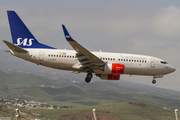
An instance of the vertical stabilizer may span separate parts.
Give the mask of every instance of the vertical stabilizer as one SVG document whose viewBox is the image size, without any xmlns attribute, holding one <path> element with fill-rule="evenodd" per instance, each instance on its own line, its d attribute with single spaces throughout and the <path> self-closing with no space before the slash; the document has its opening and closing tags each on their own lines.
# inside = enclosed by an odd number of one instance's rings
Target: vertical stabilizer
<svg viewBox="0 0 180 120">
<path fill-rule="evenodd" d="M 14 44 L 22 48 L 40 48 L 51 49 L 55 49 L 55 48 L 39 43 L 36 39 L 28 29 L 26 26 L 16 13 L 15 11 L 7 11 L 7 15 L 8 15 L 9 22 L 12 38 L 13 44 Z"/>
</svg>

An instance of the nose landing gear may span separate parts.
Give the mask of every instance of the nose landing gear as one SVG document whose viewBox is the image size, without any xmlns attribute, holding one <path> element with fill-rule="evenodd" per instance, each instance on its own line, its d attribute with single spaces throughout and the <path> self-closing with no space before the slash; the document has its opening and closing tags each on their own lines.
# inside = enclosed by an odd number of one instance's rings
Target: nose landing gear
<svg viewBox="0 0 180 120">
<path fill-rule="evenodd" d="M 152 83 L 155 84 L 156 82 L 155 78 L 153 81 L 152 79 Z"/>
<path fill-rule="evenodd" d="M 155 77 L 153 77 L 152 83 L 155 84 L 156 82 Z"/>
</svg>

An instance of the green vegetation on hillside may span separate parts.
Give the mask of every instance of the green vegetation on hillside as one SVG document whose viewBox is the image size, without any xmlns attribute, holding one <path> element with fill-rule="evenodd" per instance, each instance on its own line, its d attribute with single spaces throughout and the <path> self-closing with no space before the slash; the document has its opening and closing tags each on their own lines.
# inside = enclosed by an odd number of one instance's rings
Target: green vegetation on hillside
<svg viewBox="0 0 180 120">
<path fill-rule="evenodd" d="M 132 120 L 133 117 L 133 120 L 171 120 L 175 119 L 174 113 L 152 105 L 142 102 L 130 102 L 128 103 L 119 103 L 104 105 L 93 106 L 85 107 L 74 108 L 68 109 L 48 110 L 34 110 L 30 111 L 38 114 L 41 114 L 42 118 L 44 118 L 54 120 L 72 120 L 70 119 L 77 120 L 92 120 L 93 116 L 93 114 L 92 110 L 95 109 L 96 109 L 97 118 L 100 120 L 110 120 L 108 119 L 115 120 Z"/>
<path fill-rule="evenodd" d="M 41 76 L 24 73 L 8 73 L 0 72 L 0 82 L 3 84 L 0 84 L 0 97 L 3 97 L 2 98 L 6 96 L 10 97 L 13 96 L 19 96 L 19 98 L 23 99 L 39 101 L 50 103 L 56 105 L 62 105 L 67 106 L 65 105 L 78 106 L 85 106 L 100 105 L 112 103 L 126 102 L 141 101 L 149 103 L 163 108 L 164 107 L 166 106 L 168 110 L 173 110 L 177 108 L 177 106 L 180 106 L 180 102 L 179 98 L 176 98 L 177 95 L 171 98 L 169 98 L 163 94 L 150 92 L 148 91 L 138 89 L 134 89 L 122 86 L 118 85 L 120 84 L 115 84 L 108 81 L 104 82 L 104 81 L 90 83 L 88 84 L 83 82 L 77 83 L 73 83 L 72 81 L 64 80 L 57 80 L 51 79 Z"/>
<path fill-rule="evenodd" d="M 21 119 L 24 120 L 38 119 L 45 120 L 49 119 L 50 120 L 92 120 L 93 118 L 93 114 L 92 110 L 96 108 L 96 113 L 98 120 L 148 120 L 171 120 L 175 119 L 175 117 L 174 113 L 156 106 L 142 102 L 130 102 L 128 103 L 117 103 L 104 105 L 90 106 L 85 106 L 73 108 L 71 108 L 51 109 L 33 109 L 21 108 L 20 111 Z M 0 103 L 0 117 L 10 117 L 15 120 L 15 108 L 10 107 L 6 105 Z"/>
</svg>

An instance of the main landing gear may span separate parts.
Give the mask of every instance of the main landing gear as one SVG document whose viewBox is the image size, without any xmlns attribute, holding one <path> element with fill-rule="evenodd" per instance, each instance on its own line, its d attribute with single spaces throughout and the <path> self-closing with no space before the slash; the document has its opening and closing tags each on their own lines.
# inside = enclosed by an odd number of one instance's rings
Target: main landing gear
<svg viewBox="0 0 180 120">
<path fill-rule="evenodd" d="M 155 84 L 156 82 L 155 77 L 153 77 L 152 83 Z"/>
<path fill-rule="evenodd" d="M 85 80 L 88 84 L 91 80 L 93 76 L 92 73 L 92 72 L 88 72 L 90 73 L 87 73 L 87 75 L 85 79 Z"/>
</svg>

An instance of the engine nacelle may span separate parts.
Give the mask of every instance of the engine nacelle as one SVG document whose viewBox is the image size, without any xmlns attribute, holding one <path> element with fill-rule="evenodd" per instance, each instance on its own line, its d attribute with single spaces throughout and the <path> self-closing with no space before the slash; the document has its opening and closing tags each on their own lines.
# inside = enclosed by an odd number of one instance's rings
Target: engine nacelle
<svg viewBox="0 0 180 120">
<path fill-rule="evenodd" d="M 124 72 L 124 65 L 122 64 L 116 63 L 112 63 L 110 64 L 106 64 L 104 68 L 104 72 L 108 74 L 123 74 Z"/>
<path fill-rule="evenodd" d="M 120 79 L 120 75 L 118 74 L 101 74 L 100 77 L 101 79 L 108 80 L 119 80 Z"/>
</svg>

